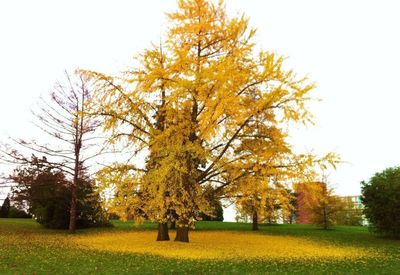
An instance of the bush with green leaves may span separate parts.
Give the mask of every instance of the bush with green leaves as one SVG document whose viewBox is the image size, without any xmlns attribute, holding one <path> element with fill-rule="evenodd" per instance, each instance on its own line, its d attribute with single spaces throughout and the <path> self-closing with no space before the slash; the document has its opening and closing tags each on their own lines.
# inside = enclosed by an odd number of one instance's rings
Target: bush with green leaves
<svg viewBox="0 0 400 275">
<path fill-rule="evenodd" d="M 32 215 L 26 212 L 25 210 L 17 208 L 18 207 L 12 206 L 11 205 L 9 213 L 8 218 L 32 218 Z"/>
<path fill-rule="evenodd" d="M 29 211 L 39 223 L 49 228 L 63 229 L 67 229 L 69 224 L 71 195 L 70 182 L 62 171 L 41 165 L 41 161 L 35 162 L 33 161 L 30 165 L 16 169 L 10 177 L 17 185 L 13 192 L 13 200 L 17 205 L 28 205 Z M 78 199 L 77 204 L 77 224 L 78 228 L 107 225 L 108 223 L 104 212 L 101 207 L 99 195 L 94 192 L 93 182 L 85 175 L 80 175 L 80 179 L 77 186 Z"/>
<path fill-rule="evenodd" d="M 370 222 L 371 228 L 376 232 L 389 237 L 400 238 L 400 167 L 393 167 L 376 174 L 367 182 L 364 181 L 361 183 L 362 187 L 362 201 L 364 205 L 364 213 L 366 217 Z"/>
</svg>

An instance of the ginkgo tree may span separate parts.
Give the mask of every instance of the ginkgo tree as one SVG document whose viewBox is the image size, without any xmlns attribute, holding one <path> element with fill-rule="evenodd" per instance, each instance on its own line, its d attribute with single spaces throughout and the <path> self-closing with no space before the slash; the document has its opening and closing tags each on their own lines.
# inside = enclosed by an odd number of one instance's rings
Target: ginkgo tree
<svg viewBox="0 0 400 275">
<path fill-rule="evenodd" d="M 189 241 L 189 229 L 202 212 L 209 212 L 209 206 L 204 196 L 204 186 L 212 185 L 216 193 L 221 194 L 227 187 L 238 183 L 238 179 L 246 175 L 246 169 L 234 171 L 233 167 L 245 158 L 251 158 L 251 152 L 241 152 L 241 148 L 250 135 L 256 147 L 259 140 L 268 139 L 274 142 L 273 150 L 286 150 L 275 137 L 281 135 L 279 125 L 307 122 L 311 117 L 305 105 L 309 98 L 309 93 L 315 86 L 305 78 L 299 78 L 293 71 L 283 68 L 284 58 L 270 52 L 256 50 L 254 41 L 255 29 L 249 27 L 249 20 L 244 16 L 229 18 L 222 1 L 217 4 L 204 0 L 179 0 L 177 11 L 167 14 L 170 24 L 162 43 L 151 47 L 138 56 L 134 67 L 121 76 L 110 76 L 99 72 L 85 71 L 85 75 L 95 82 L 95 94 L 90 107 L 92 113 L 103 117 L 105 131 L 110 132 L 110 143 L 126 142 L 133 154 L 143 151 L 147 152 L 145 169 L 139 171 L 134 165 L 126 166 L 125 172 L 136 174 L 132 193 L 116 192 L 115 197 L 123 193 L 124 198 L 141 193 L 141 200 L 137 204 L 132 201 L 132 208 L 139 207 L 146 217 L 159 223 L 158 240 L 169 240 L 167 221 L 175 221 L 178 227 L 175 241 Z M 126 182 L 111 181 L 107 179 L 107 173 L 100 173 L 99 181 L 118 189 L 126 187 Z M 256 125 L 267 125 L 270 131 L 258 135 Z"/>
</svg>

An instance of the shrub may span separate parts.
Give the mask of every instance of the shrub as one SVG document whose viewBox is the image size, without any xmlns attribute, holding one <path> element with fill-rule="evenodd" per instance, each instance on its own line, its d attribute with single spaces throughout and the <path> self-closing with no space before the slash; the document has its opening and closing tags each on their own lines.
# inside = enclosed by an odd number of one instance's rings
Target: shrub
<svg viewBox="0 0 400 275">
<path fill-rule="evenodd" d="M 35 219 L 41 224 L 48 228 L 63 229 L 67 229 L 69 224 L 71 195 L 70 182 L 60 170 L 43 167 L 38 164 L 31 164 L 30 166 L 17 169 L 11 177 L 18 187 L 13 190 L 13 199 L 17 205 L 27 205 L 30 213 L 34 215 Z M 99 195 L 94 192 L 93 183 L 86 175 L 80 175 L 80 179 L 77 186 L 78 193 L 77 208 L 77 224 L 78 228 L 107 225 L 109 224 L 100 205 L 100 200 Z"/>
<path fill-rule="evenodd" d="M 32 218 L 32 215 L 26 212 L 25 210 L 19 209 L 11 205 L 9 213 L 8 218 Z"/>
</svg>

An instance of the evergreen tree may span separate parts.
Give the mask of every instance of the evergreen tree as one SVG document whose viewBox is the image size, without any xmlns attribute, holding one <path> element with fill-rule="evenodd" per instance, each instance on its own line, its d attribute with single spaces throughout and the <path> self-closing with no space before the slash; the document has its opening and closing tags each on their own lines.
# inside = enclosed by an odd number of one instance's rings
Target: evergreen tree
<svg viewBox="0 0 400 275">
<path fill-rule="evenodd" d="M 3 203 L 3 204 L 0 210 L 0 218 L 7 218 L 9 216 L 10 208 L 10 200 L 8 196 L 7 196 Z"/>
<path fill-rule="evenodd" d="M 370 222 L 372 230 L 384 235 L 395 238 L 400 238 L 400 167 L 393 167 L 376 174 L 367 182 L 362 181 L 362 201 L 364 205 L 364 213 Z"/>
</svg>

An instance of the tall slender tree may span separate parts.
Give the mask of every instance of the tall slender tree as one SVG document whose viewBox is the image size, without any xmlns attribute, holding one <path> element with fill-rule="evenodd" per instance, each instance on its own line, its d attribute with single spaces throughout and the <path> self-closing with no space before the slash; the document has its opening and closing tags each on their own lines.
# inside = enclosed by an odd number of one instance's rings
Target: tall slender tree
<svg viewBox="0 0 400 275">
<path fill-rule="evenodd" d="M 65 82 L 57 82 L 50 94 L 49 98 L 42 98 L 33 114 L 36 119 L 34 123 L 42 132 L 48 135 L 48 143 L 41 143 L 35 140 L 13 139 L 14 145 L 3 146 L 1 155 L 2 159 L 8 162 L 19 164 L 30 164 L 32 159 L 29 155 L 25 154 L 26 151 L 45 156 L 46 160 L 42 164 L 62 171 L 72 178 L 70 186 L 71 194 L 69 232 L 74 233 L 76 229 L 77 211 L 77 186 L 79 183 L 79 178 L 85 168 L 85 162 L 98 154 L 98 152 L 91 149 L 94 145 L 93 140 L 98 137 L 93 135 L 98 125 L 98 121 L 89 116 L 86 110 L 87 102 L 90 98 L 90 94 L 88 84 L 79 73 L 71 75 L 65 72 Z"/>
</svg>

